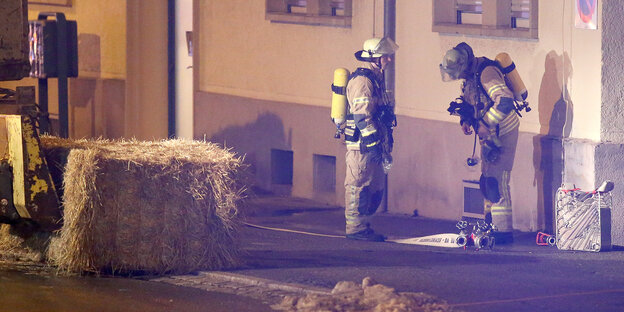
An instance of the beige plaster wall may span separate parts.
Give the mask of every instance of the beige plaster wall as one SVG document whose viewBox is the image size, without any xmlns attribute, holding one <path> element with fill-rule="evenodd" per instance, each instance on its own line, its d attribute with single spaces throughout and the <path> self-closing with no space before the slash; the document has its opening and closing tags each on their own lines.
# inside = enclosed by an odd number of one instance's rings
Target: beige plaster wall
<svg viewBox="0 0 624 312">
<path fill-rule="evenodd" d="M 144 140 L 150 140 L 167 138 L 168 125 L 167 96 L 168 71 L 167 66 L 167 1 L 160 1 L 127 0 L 127 26 L 128 32 L 126 37 L 127 53 L 126 105 L 124 115 L 124 135 Z"/>
<path fill-rule="evenodd" d="M 397 41 L 401 47 L 397 55 L 397 80 L 396 84 L 397 112 L 412 117 L 455 122 L 445 111 L 447 103 L 458 93 L 459 83 L 441 83 L 438 67 L 443 52 L 462 41 L 472 44 L 475 54 L 493 58 L 498 52 L 505 51 L 511 54 L 529 91 L 529 101 L 535 110 L 523 119 L 521 131 L 547 134 L 552 104 L 562 93 L 562 84 L 566 85 L 574 115 L 583 117 L 566 125 L 569 136 L 599 140 L 601 43 L 600 31 L 577 29 L 574 25 L 574 0 L 539 1 L 539 40 L 484 38 L 470 36 L 442 35 L 431 31 L 432 1 L 397 1 Z M 373 35 L 373 23 L 378 36 L 383 34 L 383 1 L 363 0 L 353 2 L 353 27 L 341 28 L 271 23 L 264 19 L 264 0 L 247 1 L 243 0 L 222 1 L 200 0 L 200 19 L 202 59 L 200 69 L 200 90 L 203 91 L 329 107 L 330 95 L 326 87 L 335 67 L 356 67 L 352 53 L 359 49 L 363 40 Z"/>
<path fill-rule="evenodd" d="M 445 112 L 449 102 L 459 94 L 460 83 L 442 83 L 437 65 L 445 51 L 463 40 L 472 45 L 476 54 L 492 58 L 502 50 L 511 54 L 529 91 L 529 100 L 533 110 L 522 119 L 520 139 L 511 183 L 514 206 L 514 227 L 523 230 L 537 230 L 548 226 L 553 183 L 558 183 L 562 164 L 561 136 L 598 141 L 600 135 L 601 69 L 601 32 L 574 28 L 574 0 L 539 1 L 539 40 L 446 35 L 431 32 L 432 1 L 397 1 L 396 36 L 400 49 L 396 56 L 396 95 L 399 124 L 396 130 L 395 165 L 389 176 L 389 212 L 411 214 L 416 208 L 422 216 L 455 220 L 462 214 L 462 179 L 479 179 L 478 168 L 465 166 L 465 160 L 472 150 L 472 138 L 461 135 L 456 118 Z M 311 153 L 336 156 L 337 167 L 336 196 L 327 199 L 343 204 L 344 151 L 336 146 L 325 130 L 332 127 L 329 118 L 330 92 L 329 87 L 335 67 L 356 68 L 353 56 L 366 38 L 383 33 L 383 1 L 354 0 L 352 28 L 345 28 L 271 23 L 264 19 L 264 0 L 235 1 L 197 0 L 199 4 L 199 92 L 196 98 L 194 136 L 198 138 L 214 138 L 250 154 L 256 168 L 256 176 L 263 186 L 270 186 L 267 159 L 270 148 L 290 149 L 300 161 L 295 163 L 294 183 L 288 194 L 305 197 L 315 197 L 312 187 Z M 266 134 L 279 137 L 278 142 L 263 138 L 263 129 L 268 127 Z"/>
<path fill-rule="evenodd" d="M 383 1 L 375 1 L 377 8 L 373 8 L 374 0 L 353 1 L 353 9 L 354 15 L 351 28 L 343 28 L 272 23 L 265 19 L 265 0 L 233 0 L 229 1 L 199 0 L 199 9 L 200 49 L 201 53 L 199 91 L 227 94 L 310 105 L 329 107 L 331 102 L 331 93 L 327 87 L 333 77 L 333 70 L 338 67 L 354 68 L 356 64 L 352 53 L 361 48 L 363 40 L 373 36 L 373 23 L 376 26 L 376 35 L 383 35 Z M 377 15 L 376 22 L 373 22 L 373 12 Z"/>
</svg>

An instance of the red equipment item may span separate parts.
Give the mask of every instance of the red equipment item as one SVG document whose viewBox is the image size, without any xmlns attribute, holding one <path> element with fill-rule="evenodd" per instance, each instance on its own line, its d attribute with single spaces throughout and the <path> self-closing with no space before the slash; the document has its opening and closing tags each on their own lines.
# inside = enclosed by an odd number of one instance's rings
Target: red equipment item
<svg viewBox="0 0 624 312">
<path fill-rule="evenodd" d="M 541 232 L 538 232 L 536 238 L 536 244 L 542 246 L 555 246 L 556 242 L 556 240 L 555 236 Z"/>
</svg>

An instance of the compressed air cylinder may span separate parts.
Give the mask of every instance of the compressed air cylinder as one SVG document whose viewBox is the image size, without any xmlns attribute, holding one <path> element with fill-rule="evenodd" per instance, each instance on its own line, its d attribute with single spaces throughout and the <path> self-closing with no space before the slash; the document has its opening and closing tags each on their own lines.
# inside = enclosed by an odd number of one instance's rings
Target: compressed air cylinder
<svg viewBox="0 0 624 312">
<path fill-rule="evenodd" d="M 509 81 L 516 100 L 521 101 L 525 101 L 528 95 L 528 92 L 510 56 L 504 52 L 500 52 L 494 59 L 500 64 L 503 69 L 503 73 Z"/>
<path fill-rule="evenodd" d="M 331 117 L 333 121 L 336 125 L 338 127 L 344 123 L 346 118 L 347 100 L 345 88 L 347 84 L 349 75 L 349 71 L 344 68 L 337 68 L 334 73 L 332 96 Z M 342 92 L 337 90 L 342 89 Z"/>
</svg>

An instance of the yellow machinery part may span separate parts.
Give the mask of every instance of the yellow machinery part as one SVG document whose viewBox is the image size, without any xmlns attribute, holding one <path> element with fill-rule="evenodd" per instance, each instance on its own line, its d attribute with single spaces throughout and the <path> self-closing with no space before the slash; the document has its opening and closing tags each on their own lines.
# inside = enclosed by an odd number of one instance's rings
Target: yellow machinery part
<svg viewBox="0 0 624 312">
<path fill-rule="evenodd" d="M 0 115 L 0 147 L 4 149 L 2 153 L 7 156 L 12 169 L 13 183 L 13 203 L 21 218 L 34 220 L 43 230 L 51 231 L 60 228 L 61 213 L 58 196 L 45 159 L 40 147 L 40 141 L 33 122 L 30 117 L 23 115 Z"/>
<path fill-rule="evenodd" d="M 509 81 L 516 100 L 521 101 L 525 101 L 528 95 L 528 92 L 510 56 L 504 52 L 500 52 L 494 59 L 503 67 L 506 77 Z"/>
<path fill-rule="evenodd" d="M 334 91 L 332 95 L 331 118 L 338 128 L 344 123 L 346 118 L 347 100 L 346 94 L 339 94 Z M 349 73 L 348 69 L 342 68 L 337 68 L 334 72 L 334 76 L 333 85 L 336 87 L 346 87 L 348 81 Z"/>
</svg>

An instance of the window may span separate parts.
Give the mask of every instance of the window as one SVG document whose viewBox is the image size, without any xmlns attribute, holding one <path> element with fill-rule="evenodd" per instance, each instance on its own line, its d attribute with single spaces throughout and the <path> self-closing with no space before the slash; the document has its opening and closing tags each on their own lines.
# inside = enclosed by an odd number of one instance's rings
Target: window
<svg viewBox="0 0 624 312">
<path fill-rule="evenodd" d="M 529 25 L 530 17 L 530 0 L 512 0 L 511 15 L 511 28 L 530 28 L 530 23 Z"/>
<path fill-rule="evenodd" d="M 318 25 L 340 27 L 351 27 L 351 4 L 352 0 L 266 0 L 266 19 L 278 23 L 289 23 L 311 25 Z"/>
<path fill-rule="evenodd" d="M 463 194 L 464 192 L 463 201 L 463 217 L 467 217 L 474 218 L 483 219 L 484 215 L 484 198 L 479 186 L 479 182 L 471 180 L 463 180 Z"/>
<path fill-rule="evenodd" d="M 464 0 L 458 0 L 455 6 L 456 10 L 456 14 L 457 24 L 475 24 L 480 25 L 482 22 L 482 1 Z"/>
<path fill-rule="evenodd" d="M 70 6 L 72 5 L 72 1 L 70 0 L 29 0 L 28 3 L 31 4 L 36 4 L 51 5 L 66 6 Z"/>
<path fill-rule="evenodd" d="M 334 193 L 336 190 L 336 157 L 327 155 L 313 154 L 313 188 L 315 192 L 323 192 Z"/>
<path fill-rule="evenodd" d="M 537 39 L 538 33 L 538 0 L 433 0 L 433 31 L 442 33 L 518 38 L 528 38 Z"/>
<path fill-rule="evenodd" d="M 271 149 L 271 181 L 273 184 L 286 185 L 293 185 L 293 152 L 284 150 L 275 149 Z"/>
</svg>

